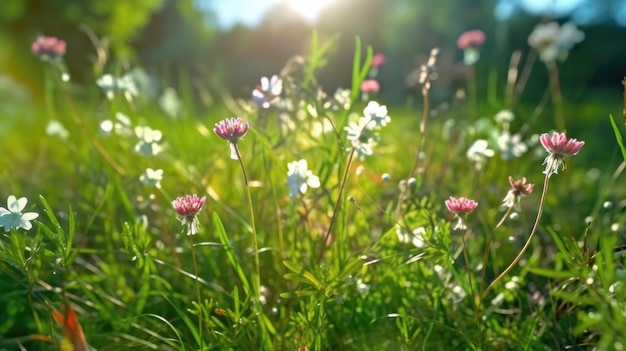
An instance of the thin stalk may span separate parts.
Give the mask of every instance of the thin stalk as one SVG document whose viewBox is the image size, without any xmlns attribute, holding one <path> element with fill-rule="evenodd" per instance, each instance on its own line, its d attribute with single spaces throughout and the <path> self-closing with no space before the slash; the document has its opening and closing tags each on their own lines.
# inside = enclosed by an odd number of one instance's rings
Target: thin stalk
<svg viewBox="0 0 626 351">
<path fill-rule="evenodd" d="M 418 146 L 416 157 L 410 173 L 410 177 L 414 177 L 419 165 L 420 161 L 420 155 L 423 149 L 425 138 L 424 134 L 426 130 L 428 113 L 429 109 L 429 99 L 428 88 L 424 87 L 422 90 L 423 102 L 423 114 L 422 119 L 420 123 L 420 142 Z"/>
<path fill-rule="evenodd" d="M 485 280 L 487 260 L 490 250 L 490 246 L 494 236 L 496 230 L 500 228 L 504 222 L 509 216 L 513 210 L 513 207 L 509 207 L 506 212 L 498 223 L 495 227 L 491 232 L 488 238 L 483 256 L 482 263 L 481 291 L 483 287 Z"/>
<path fill-rule="evenodd" d="M 188 235 L 190 240 L 190 248 L 191 252 L 194 271 L 195 279 L 196 290 L 198 303 L 198 332 L 200 343 L 200 350 L 204 349 L 203 348 L 202 327 L 202 314 L 203 316 L 201 305 L 202 307 L 201 293 L 199 279 L 199 275 L 197 261 L 195 253 L 195 249 L 193 239 L 193 235 Z"/>
<path fill-rule="evenodd" d="M 320 263 L 322 259 L 327 246 L 327 242 L 330 236 L 334 224 L 338 215 L 340 203 L 341 203 L 342 194 L 344 189 L 354 156 L 355 150 L 353 146 L 349 155 L 346 167 L 340 183 L 339 192 L 335 204 L 330 222 L 322 242 L 322 246 L 318 254 L 317 258 L 317 262 Z"/>
<path fill-rule="evenodd" d="M 464 230 L 461 236 L 462 239 L 463 253 L 465 261 L 466 269 L 468 276 L 468 283 L 470 287 L 470 291 L 472 299 L 474 314 L 476 320 L 477 326 L 481 335 L 482 336 L 482 330 L 481 324 L 480 313 L 480 299 L 478 299 L 479 296 L 475 293 L 472 280 L 472 274 L 467 247 L 465 237 L 467 230 Z M 481 336 L 481 342 L 483 341 Z"/>
<path fill-rule="evenodd" d="M 126 175 L 125 169 L 118 164 L 92 134 L 84 122 L 81 116 L 78 112 L 70 95 L 67 88 L 62 89 L 64 98 L 69 108 L 72 112 L 72 116 L 75 123 L 81 130 L 96 150 L 102 157 L 118 174 L 122 176 Z"/>
<path fill-rule="evenodd" d="M 37 329 L 39 333 L 43 333 L 43 328 L 40 319 L 36 310 L 34 304 L 32 297 L 32 290 L 33 286 L 34 285 L 30 284 L 27 294 L 27 299 L 30 307 L 32 311 L 35 322 L 37 326 Z"/>
<path fill-rule="evenodd" d="M 237 143 L 232 143 L 235 151 L 241 168 L 245 186 L 250 215 L 250 224 L 252 228 L 253 246 L 255 265 L 255 276 L 253 280 L 253 284 L 254 304 L 257 311 L 257 318 L 261 332 L 262 342 L 266 350 L 267 349 L 273 349 L 267 338 L 267 331 L 266 323 L 263 317 L 263 310 L 260 304 L 260 288 L 261 284 L 260 275 L 260 264 L 257 234 L 252 198 L 247 173 Z"/>
<path fill-rule="evenodd" d="M 425 141 L 425 133 L 427 124 L 427 120 L 429 107 L 429 95 L 428 93 L 429 89 L 426 84 L 422 89 L 423 102 L 423 106 L 422 119 L 420 123 L 420 139 L 416 153 L 416 156 L 413 165 L 409 174 L 409 178 L 414 177 L 419 167 L 420 161 L 420 155 L 423 149 Z M 402 189 L 398 198 L 398 201 L 395 213 L 395 217 L 396 219 L 400 217 L 403 202 L 406 195 L 407 188 Z"/>
<path fill-rule="evenodd" d="M 522 54 L 520 50 L 515 50 L 511 56 L 507 73 L 507 82 L 505 96 L 506 106 L 512 106 L 514 97 L 515 85 L 518 77 L 519 71 L 518 67 L 521 59 Z"/>
<path fill-rule="evenodd" d="M 477 103 L 477 90 L 475 69 L 475 65 L 474 64 L 467 66 L 467 82 L 468 98 L 470 106 L 470 120 L 473 121 L 477 119 L 478 108 Z"/>
<path fill-rule="evenodd" d="M 524 254 L 530 245 L 531 241 L 535 234 L 540 220 L 542 215 L 543 209 L 548 188 L 549 182 L 550 172 L 545 177 L 543 188 L 538 211 L 536 219 L 528 239 L 525 244 L 522 248 L 519 253 L 506 269 L 495 278 L 485 290 L 481 293 L 481 299 L 484 299 L 489 291 L 494 287 L 496 283 L 512 270 L 513 267 L 517 264 Z"/>
<path fill-rule="evenodd" d="M 565 132 L 566 130 L 565 122 L 563 112 L 563 108 L 562 95 L 560 87 L 558 68 L 555 62 L 553 61 L 546 64 L 548 71 L 553 103 L 555 111 L 554 115 L 555 121 L 555 125 L 558 132 Z"/>
<path fill-rule="evenodd" d="M 529 78 L 531 72 L 538 55 L 536 50 L 532 50 L 526 60 L 519 79 L 516 84 L 514 88 L 514 93 L 512 98 L 511 105 L 516 104 L 525 88 Z"/>
<path fill-rule="evenodd" d="M 238 144 L 234 143 L 233 146 L 236 153 L 241 169 L 244 180 L 244 184 L 246 189 L 247 199 L 249 208 L 250 216 L 250 224 L 252 228 L 253 243 L 253 247 L 255 263 L 255 268 L 256 276 L 254 280 L 254 284 L 255 302 L 258 302 L 260 295 L 260 261 L 259 259 L 257 233 L 253 205 L 249 184 L 247 173 L 242 159 Z"/>
</svg>

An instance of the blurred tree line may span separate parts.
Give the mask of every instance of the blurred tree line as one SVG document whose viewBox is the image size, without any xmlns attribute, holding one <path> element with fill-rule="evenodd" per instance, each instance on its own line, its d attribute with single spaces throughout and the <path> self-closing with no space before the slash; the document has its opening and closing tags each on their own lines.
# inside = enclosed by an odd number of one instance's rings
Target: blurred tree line
<svg viewBox="0 0 626 351">
<path fill-rule="evenodd" d="M 261 75 L 277 74 L 291 56 L 309 52 L 312 28 L 285 3 L 276 5 L 255 29 L 239 25 L 227 30 L 218 28 L 214 15 L 198 9 L 194 0 L 5 0 L 0 6 L 0 75 L 9 75 L 37 94 L 41 66 L 30 52 L 30 44 L 39 35 L 57 36 L 68 42 L 66 58 L 73 80 L 83 84 L 92 84 L 100 74 L 122 69 L 140 66 L 164 79 L 162 84 L 176 86 L 179 75 L 184 74 L 214 90 L 225 88 L 237 96 L 248 96 Z M 514 50 L 521 49 L 525 58 L 530 50 L 526 41 L 533 27 L 543 19 L 520 12 L 506 22 L 497 22 L 493 15 L 498 0 L 342 0 L 332 3 L 322 11 L 316 27 L 321 42 L 339 34 L 326 66 L 320 73 L 320 82 L 328 93 L 338 86 L 349 87 L 355 35 L 361 36 L 362 42 L 387 55 L 387 65 L 381 69 L 379 77 L 386 100 L 402 102 L 411 91 L 406 78 L 425 61 L 431 48 L 442 48 L 438 63 L 440 75 L 438 83 L 442 96 L 450 96 L 456 88 L 464 85 L 465 69 L 461 62 L 462 52 L 454 46 L 458 35 L 468 29 L 483 29 L 488 37 L 478 69 L 478 77 L 486 77 L 491 71 L 503 85 L 510 56 Z M 618 44 L 626 32 L 623 28 L 609 24 L 596 24 L 584 29 L 587 36 L 584 42 L 577 45 L 568 61 L 560 67 L 563 81 L 567 80 L 569 92 L 579 98 L 605 87 L 616 87 L 626 73 L 622 60 L 626 48 Z M 532 98 L 539 99 L 547 83 L 544 67 L 535 67 L 528 91 Z M 107 65 L 98 68 L 98 49 L 107 49 Z"/>
</svg>

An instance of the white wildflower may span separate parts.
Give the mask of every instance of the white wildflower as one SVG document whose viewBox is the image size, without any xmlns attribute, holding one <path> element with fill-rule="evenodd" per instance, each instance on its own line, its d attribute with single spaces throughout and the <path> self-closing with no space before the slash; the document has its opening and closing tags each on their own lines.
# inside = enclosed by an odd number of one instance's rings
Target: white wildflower
<svg viewBox="0 0 626 351">
<path fill-rule="evenodd" d="M 370 101 L 363 111 L 364 116 L 370 120 L 370 121 L 374 122 L 372 128 L 385 127 L 391 120 L 390 116 L 388 115 L 388 111 L 386 105 L 381 105 L 375 101 Z"/>
<path fill-rule="evenodd" d="M 45 131 L 47 135 L 52 136 L 56 136 L 64 140 L 68 138 L 69 136 L 69 132 L 65 128 L 62 123 L 56 120 L 51 120 L 47 123 Z"/>
<path fill-rule="evenodd" d="M 378 132 L 368 128 L 370 124 L 374 124 L 368 118 L 360 117 L 357 123 L 351 122 L 348 126 L 343 128 L 347 131 L 347 139 L 351 142 L 351 146 L 355 148 L 355 151 L 359 159 L 362 160 L 367 156 L 371 156 L 373 153 L 373 147 L 377 145 L 379 138 Z M 349 151 L 352 148 L 348 148 Z"/>
<path fill-rule="evenodd" d="M 494 156 L 495 152 L 488 148 L 488 144 L 487 140 L 481 139 L 476 140 L 468 150 L 466 154 L 470 161 L 474 162 L 476 170 L 480 170 L 485 163 L 486 163 L 487 159 Z"/>
<path fill-rule="evenodd" d="M 408 230 L 402 227 L 396 227 L 396 233 L 399 242 L 404 243 L 410 243 L 417 248 L 421 248 L 425 246 L 424 236 L 426 233 L 426 229 L 423 227 L 419 227 L 415 229 L 409 234 Z"/>
<path fill-rule="evenodd" d="M 277 75 L 273 75 L 269 80 L 267 77 L 262 77 L 258 86 L 253 90 L 252 95 L 252 99 L 263 108 L 268 108 L 279 99 L 279 97 L 282 91 L 283 84 L 281 79 Z"/>
<path fill-rule="evenodd" d="M 177 91 L 170 87 L 165 89 L 158 102 L 160 107 L 170 118 L 175 119 L 179 118 L 182 110 L 183 109 L 183 105 L 176 92 Z"/>
<path fill-rule="evenodd" d="M 568 53 L 575 44 L 583 41 L 585 37 L 584 33 L 577 28 L 576 23 L 568 22 L 561 26 L 556 22 L 537 25 L 528 38 L 528 44 L 539 52 L 540 58 L 544 63 L 553 62 L 557 59 L 566 60 Z"/>
<path fill-rule="evenodd" d="M 311 170 L 308 170 L 308 164 L 306 160 L 302 159 L 301 160 L 288 163 L 287 182 L 289 189 L 289 194 L 291 197 L 295 197 L 301 194 L 305 194 L 309 187 L 314 188 L 320 187 L 320 182 L 319 177 L 313 174 Z"/>
<path fill-rule="evenodd" d="M 500 152 L 501 158 L 505 160 L 517 158 L 523 155 L 528 149 L 527 145 L 521 140 L 521 134 L 515 134 L 511 135 L 508 131 L 504 131 L 497 139 L 498 148 Z"/>
<path fill-rule="evenodd" d="M 131 127 L 131 122 L 129 117 L 118 111 L 115 116 L 115 121 L 105 120 L 100 123 L 100 131 L 105 135 L 115 134 L 117 135 L 128 136 L 133 134 L 133 131 Z"/>
<path fill-rule="evenodd" d="M 28 212 L 22 213 L 26 206 L 28 201 L 24 196 L 18 199 L 14 196 L 10 195 L 7 200 L 7 208 L 0 207 L 0 226 L 4 227 L 6 233 L 13 229 L 17 229 L 22 228 L 29 231 L 32 227 L 31 221 L 38 218 L 39 214 L 34 212 Z"/>
<path fill-rule="evenodd" d="M 160 144 L 162 137 L 162 133 L 158 130 L 151 129 L 150 127 L 144 126 L 139 126 L 134 129 L 136 135 L 139 139 L 139 142 L 135 146 L 134 151 L 144 156 L 153 156 L 158 154 L 162 151 L 162 147 Z"/>
<path fill-rule="evenodd" d="M 495 121 L 499 124 L 508 126 L 514 119 L 515 117 L 513 113 L 509 110 L 505 109 L 498 112 L 494 117 Z"/>
<path fill-rule="evenodd" d="M 144 184 L 158 188 L 162 187 L 160 183 L 163 178 L 163 170 L 161 169 L 157 169 L 147 168 L 144 172 L 144 173 L 140 175 L 139 180 Z"/>
</svg>

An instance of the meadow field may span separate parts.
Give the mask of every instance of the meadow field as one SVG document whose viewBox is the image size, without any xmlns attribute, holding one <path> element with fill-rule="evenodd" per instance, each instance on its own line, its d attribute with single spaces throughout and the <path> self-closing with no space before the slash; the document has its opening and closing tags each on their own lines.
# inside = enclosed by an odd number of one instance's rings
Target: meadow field
<svg viewBox="0 0 626 351">
<path fill-rule="evenodd" d="M 388 65 L 385 55 L 355 37 L 350 86 L 328 90 L 317 81 L 334 44 L 312 35 L 309 50 L 285 62 L 282 70 L 260 77 L 246 99 L 221 91 L 209 109 L 198 108 L 208 94 L 192 84 L 194 77 L 181 75 L 176 84 L 164 85 L 157 75 L 108 57 L 90 83 L 75 82 L 65 62 L 67 45 L 63 38 L 41 36 L 28 43 L 44 73 L 37 85 L 42 92 L 40 109 L 21 103 L 20 97 L 3 97 L 4 111 L 14 104 L 23 117 L 1 119 L 0 206 L 0 350 L 598 350 L 623 350 L 626 346 L 626 273 L 624 266 L 626 215 L 624 120 L 622 100 L 613 105 L 569 101 L 567 91 L 574 88 L 558 71 L 585 36 L 573 23 L 539 23 L 515 56 L 501 58 L 509 69 L 483 66 L 485 34 L 479 28 L 460 34 L 454 49 L 463 54 L 463 83 L 448 99 L 431 98 L 445 67 L 439 67 L 439 47 L 427 53 L 415 76 L 415 94 L 403 103 L 386 103 L 377 77 Z M 526 80 L 532 70 L 546 72 L 541 100 L 525 99 Z M 615 76 L 615 96 L 622 97 L 621 77 Z"/>
</svg>

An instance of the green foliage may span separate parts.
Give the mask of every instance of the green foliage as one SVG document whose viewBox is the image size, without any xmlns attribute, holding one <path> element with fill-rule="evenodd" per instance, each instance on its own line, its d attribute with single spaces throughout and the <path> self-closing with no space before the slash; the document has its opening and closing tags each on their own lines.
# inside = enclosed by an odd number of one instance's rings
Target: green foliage
<svg viewBox="0 0 626 351">
<path fill-rule="evenodd" d="M 30 231 L 0 217 L 7 230 L 0 238 L 0 348 L 58 349 L 66 332 L 48 315 L 65 304 L 75 306 L 88 343 L 98 350 L 141 349 L 180 350 L 474 350 L 615 349 L 624 344 L 624 228 L 624 188 L 615 185 L 623 167 L 609 163 L 607 173 L 589 171 L 583 154 L 598 141 L 590 133 L 573 135 L 587 143 L 578 156 L 565 158 L 568 168 L 545 179 L 541 174 L 545 150 L 529 135 L 549 129 L 550 118 L 539 121 L 524 104 L 512 106 L 517 119 L 503 123 L 490 117 L 505 105 L 492 86 L 488 102 L 476 95 L 448 106 L 434 106 L 422 116 L 410 105 L 388 107 L 391 122 L 376 120 L 359 90 L 361 82 L 372 75 L 373 48 L 355 40 L 350 90 L 336 95 L 318 93 L 318 74 L 325 69 L 335 38 L 324 41 L 314 35 L 308 56 L 282 70 L 283 94 L 267 110 L 220 92 L 223 98 L 207 114 L 197 113 L 189 76 L 181 76 L 179 112 L 160 107 L 161 88 L 150 94 L 112 89 L 109 95 L 58 78 L 59 70 L 49 68 L 43 82 L 45 106 L 35 122 L 18 121 L 4 141 L 7 150 L 0 191 L 40 200 L 28 210 L 41 214 Z M 210 132 L 215 122 L 239 114 L 250 126 L 247 136 L 237 141 L 242 163 L 229 159 L 228 143 Z M 196 216 L 201 228 L 197 235 L 186 236 L 187 214 L 177 220 L 171 201 L 188 193 L 208 197 L 204 208 Z M 507 210 L 500 207 L 509 188 L 507 176 L 543 185 Z M 455 216 L 443 205 L 448 196 L 474 198 L 480 205 L 472 213 Z M 512 156 L 497 143 L 503 134 L 524 131 L 525 152 Z M 493 151 L 468 159 L 466 151 L 480 139 Z M 43 125 L 53 118 L 67 128 L 67 135 L 44 131 Z M 121 37 L 142 20 L 132 14 L 128 28 L 118 28 Z M 289 162 L 306 159 L 308 170 L 295 171 Z M 380 140 L 361 138 L 371 123 Z M 618 147 L 624 152 L 618 129 L 611 117 Z M 150 1 L 126 6 L 159 6 Z M 371 154 L 358 150 L 364 143 L 371 147 Z M 162 180 L 147 169 L 162 170 Z M 369 115 L 363 125 L 357 124 L 360 115 Z M 423 98 L 430 102 L 426 83 Z"/>
</svg>

